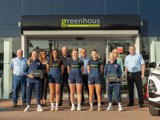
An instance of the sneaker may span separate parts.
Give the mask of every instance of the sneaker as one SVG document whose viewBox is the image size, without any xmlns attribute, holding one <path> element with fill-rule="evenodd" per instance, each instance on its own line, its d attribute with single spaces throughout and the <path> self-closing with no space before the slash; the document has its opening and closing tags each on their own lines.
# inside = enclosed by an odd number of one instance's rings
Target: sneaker
<svg viewBox="0 0 160 120">
<path fill-rule="evenodd" d="M 59 107 L 57 106 L 55 106 L 55 111 L 58 111 L 59 109 Z"/>
<path fill-rule="evenodd" d="M 118 112 L 119 110 L 120 112 L 123 111 L 123 110 L 122 106 L 119 106 L 118 108 Z"/>
<path fill-rule="evenodd" d="M 71 109 L 71 111 L 75 111 L 76 110 L 75 106 L 72 106 Z"/>
<path fill-rule="evenodd" d="M 90 107 L 89 111 L 93 111 L 93 106 L 90 106 Z"/>
<path fill-rule="evenodd" d="M 30 111 L 30 107 L 28 105 L 24 110 L 24 112 L 29 112 Z"/>
<path fill-rule="evenodd" d="M 97 111 L 101 111 L 101 106 L 98 106 L 98 107 Z"/>
<path fill-rule="evenodd" d="M 112 110 L 112 106 L 107 106 L 109 107 L 105 110 L 107 111 L 111 111 Z"/>
<path fill-rule="evenodd" d="M 118 103 L 118 111 L 123 111 L 123 109 L 121 103 Z"/>
<path fill-rule="evenodd" d="M 77 106 L 77 111 L 81 111 L 81 106 Z"/>
<path fill-rule="evenodd" d="M 38 113 L 39 112 L 42 112 L 43 110 L 42 106 L 39 105 L 37 108 Z"/>
</svg>

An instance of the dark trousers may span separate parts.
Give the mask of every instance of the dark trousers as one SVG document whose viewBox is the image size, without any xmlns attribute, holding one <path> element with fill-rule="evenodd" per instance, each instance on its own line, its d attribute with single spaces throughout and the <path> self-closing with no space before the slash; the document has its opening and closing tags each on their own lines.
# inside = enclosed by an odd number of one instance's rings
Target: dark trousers
<svg viewBox="0 0 160 120">
<path fill-rule="evenodd" d="M 85 89 L 89 97 L 88 83 L 88 76 L 89 75 L 85 74 L 83 75 L 82 76 L 83 83 L 82 90 L 82 103 L 85 101 L 84 94 Z"/>
<path fill-rule="evenodd" d="M 62 82 L 60 90 L 60 103 L 64 102 L 63 101 L 63 93 L 64 87 L 66 84 L 67 89 L 68 97 L 69 102 L 70 100 L 70 91 L 68 81 L 68 75 L 66 70 L 65 74 L 62 75 Z"/>
<path fill-rule="evenodd" d="M 113 91 L 114 89 L 114 94 L 116 98 L 117 102 L 121 102 L 121 83 L 109 83 L 108 86 L 108 102 L 111 103 L 112 101 Z"/>
<path fill-rule="evenodd" d="M 134 82 L 135 84 L 137 89 L 139 101 L 139 104 L 144 104 L 143 97 L 143 90 L 141 76 L 141 72 L 132 73 L 128 72 L 127 75 L 128 88 L 129 96 L 129 104 L 134 104 Z"/>
<path fill-rule="evenodd" d="M 47 95 L 48 83 L 48 75 L 46 73 L 43 79 L 42 78 L 41 87 L 41 99 L 45 99 L 46 100 L 47 99 Z"/>
<path fill-rule="evenodd" d="M 20 76 L 17 76 L 13 75 L 13 81 L 12 85 L 13 89 L 13 103 L 17 104 L 18 96 L 18 92 L 20 87 L 21 88 L 22 98 L 22 102 L 26 102 L 26 77 L 22 76 L 24 77 Z"/>
<path fill-rule="evenodd" d="M 37 82 L 31 82 L 33 83 L 29 82 L 27 84 L 27 104 L 30 105 L 31 99 L 33 88 L 35 89 L 35 92 L 37 104 L 40 104 L 40 97 L 41 89 L 40 91 L 41 87 L 41 82 L 39 81 L 35 81 Z"/>
</svg>

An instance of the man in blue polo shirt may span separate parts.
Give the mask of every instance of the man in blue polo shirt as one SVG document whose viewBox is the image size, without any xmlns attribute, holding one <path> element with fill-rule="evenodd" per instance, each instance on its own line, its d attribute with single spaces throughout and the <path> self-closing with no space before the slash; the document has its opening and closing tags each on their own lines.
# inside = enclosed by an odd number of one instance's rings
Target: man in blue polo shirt
<svg viewBox="0 0 160 120">
<path fill-rule="evenodd" d="M 134 51 L 136 51 L 136 49 L 134 45 L 131 45 L 129 48 L 129 50 L 130 54 L 125 58 L 125 62 L 124 64 L 127 77 L 128 87 L 129 97 L 129 101 L 128 106 L 134 106 L 134 100 L 133 96 L 134 88 L 134 82 L 135 84 L 137 89 L 139 101 L 139 107 L 143 107 L 144 102 L 143 99 L 143 94 L 142 81 L 144 77 L 145 69 L 145 63 L 142 56 Z"/>
<path fill-rule="evenodd" d="M 22 96 L 22 104 L 25 105 L 26 103 L 26 77 L 25 73 L 26 75 L 27 63 L 27 59 L 23 57 L 23 50 L 19 49 L 17 51 L 17 57 L 16 57 L 12 59 L 10 67 L 12 71 L 13 77 L 12 81 L 13 93 L 13 107 L 16 107 L 17 106 L 18 94 L 19 88 L 21 88 Z"/>
</svg>

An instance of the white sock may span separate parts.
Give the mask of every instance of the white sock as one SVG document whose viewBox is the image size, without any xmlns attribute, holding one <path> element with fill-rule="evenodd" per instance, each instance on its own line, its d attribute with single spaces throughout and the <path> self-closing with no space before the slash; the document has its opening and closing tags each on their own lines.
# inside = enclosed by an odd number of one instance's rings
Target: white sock
<svg viewBox="0 0 160 120">
<path fill-rule="evenodd" d="M 78 102 L 78 106 L 81 106 L 80 102 L 79 104 Z"/>
<path fill-rule="evenodd" d="M 56 105 L 57 107 L 59 103 L 56 103 Z"/>
<path fill-rule="evenodd" d="M 90 103 L 91 108 L 93 105 L 93 103 Z"/>
<path fill-rule="evenodd" d="M 38 107 L 41 107 L 40 103 L 39 105 L 38 103 Z"/>
<path fill-rule="evenodd" d="M 51 107 L 54 107 L 54 103 L 51 103 Z"/>
<path fill-rule="evenodd" d="M 112 107 L 112 103 L 109 103 L 109 107 Z"/>
<path fill-rule="evenodd" d="M 28 108 L 30 108 L 30 105 L 27 105 Z"/>
<path fill-rule="evenodd" d="M 75 106 L 73 102 L 72 105 L 73 106 Z"/>
<path fill-rule="evenodd" d="M 118 107 L 122 107 L 121 103 L 118 103 Z"/>
<path fill-rule="evenodd" d="M 101 106 L 101 103 L 98 103 L 98 106 Z"/>
</svg>

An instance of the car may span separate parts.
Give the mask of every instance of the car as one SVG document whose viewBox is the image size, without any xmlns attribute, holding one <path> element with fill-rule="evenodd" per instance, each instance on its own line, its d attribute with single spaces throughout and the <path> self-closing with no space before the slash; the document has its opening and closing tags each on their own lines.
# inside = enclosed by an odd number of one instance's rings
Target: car
<svg viewBox="0 0 160 120">
<path fill-rule="evenodd" d="M 153 62 L 149 64 L 149 67 L 152 68 L 151 72 L 148 78 L 148 93 L 149 107 L 149 111 L 152 116 L 159 116 L 160 114 L 160 64 L 158 64 L 158 67 L 155 62 Z"/>
</svg>

